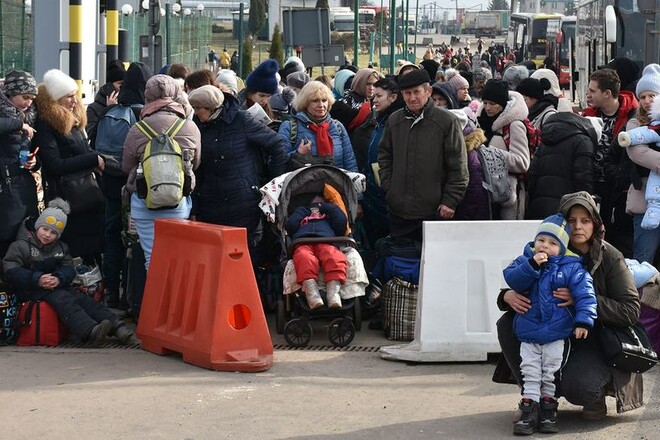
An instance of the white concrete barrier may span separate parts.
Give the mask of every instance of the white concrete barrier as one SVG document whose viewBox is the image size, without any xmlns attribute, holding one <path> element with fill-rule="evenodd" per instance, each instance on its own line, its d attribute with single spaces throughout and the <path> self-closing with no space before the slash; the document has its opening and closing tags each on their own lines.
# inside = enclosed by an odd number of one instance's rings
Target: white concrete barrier
<svg viewBox="0 0 660 440">
<path fill-rule="evenodd" d="M 503 269 L 516 257 L 521 254 L 526 243 L 533 240 L 540 221 L 458 221 L 454 222 L 425 222 L 423 227 L 424 239 L 422 253 L 420 283 L 416 314 L 415 339 L 409 344 L 386 346 L 379 349 L 383 359 L 421 362 L 485 361 L 488 353 L 500 352 L 496 331 L 496 321 L 501 315 L 496 304 L 496 298 L 501 288 L 506 286 L 502 273 Z"/>
</svg>

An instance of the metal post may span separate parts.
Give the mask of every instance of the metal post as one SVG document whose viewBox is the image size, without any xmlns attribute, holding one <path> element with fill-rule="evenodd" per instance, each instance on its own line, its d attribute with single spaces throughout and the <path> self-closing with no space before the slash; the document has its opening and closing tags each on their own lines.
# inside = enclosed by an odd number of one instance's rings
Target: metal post
<svg viewBox="0 0 660 440">
<path fill-rule="evenodd" d="M 390 7 L 390 49 L 390 64 L 389 73 L 394 74 L 395 53 L 396 49 L 396 13 L 396 0 L 391 0 Z"/>
<path fill-rule="evenodd" d="M 170 22 L 171 9 L 169 3 L 165 3 L 165 16 L 166 38 L 165 42 L 166 60 L 166 64 L 171 64 L 171 48 L 170 29 L 171 31 Z"/>
<path fill-rule="evenodd" d="M 0 1 L 0 74 L 4 76 L 8 72 L 5 72 L 6 68 L 5 69 L 4 56 L 4 39 L 3 20 L 1 18 L 4 17 L 3 10 L 3 5 L 4 3 Z"/>
<path fill-rule="evenodd" d="M 118 19 L 117 0 L 106 0 L 106 54 L 106 63 L 119 58 L 118 53 Z"/>
<path fill-rule="evenodd" d="M 383 0 L 381 0 L 380 5 L 380 13 L 381 17 L 380 18 L 381 20 L 379 38 L 379 55 L 378 60 L 380 66 L 382 56 L 383 36 L 384 30 L 385 32 L 384 21 Z"/>
<path fill-rule="evenodd" d="M 405 59 L 408 60 L 408 46 L 409 24 L 409 0 L 406 0 L 405 5 L 405 14 L 404 18 L 405 22 L 404 35 L 404 47 Z"/>
<path fill-rule="evenodd" d="M 414 50 L 416 54 L 417 46 L 417 34 L 419 27 L 419 0 L 416 0 L 415 24 L 414 32 L 415 30 L 414 39 Z"/>
<path fill-rule="evenodd" d="M 354 48 L 353 65 L 357 67 L 358 66 L 359 44 L 359 0 L 355 0 L 354 5 Z"/>
<path fill-rule="evenodd" d="M 238 37 L 239 45 L 238 50 L 239 62 L 238 73 L 238 77 L 243 78 L 243 31 L 244 9 L 244 3 L 240 3 L 239 8 L 239 21 L 238 30 L 239 34 Z"/>
<path fill-rule="evenodd" d="M 324 68 L 325 65 L 324 52 L 323 35 L 322 30 L 321 13 L 321 9 L 316 9 L 317 13 L 317 26 L 319 35 L 320 53 L 321 75 L 325 75 Z"/>
<path fill-rule="evenodd" d="M 78 95 L 81 99 L 82 87 L 82 4 L 82 0 L 69 0 L 69 76 L 75 80 L 78 85 Z"/>
<path fill-rule="evenodd" d="M 20 69 L 24 70 L 28 70 L 25 65 L 25 25 L 26 9 L 25 0 L 23 0 L 22 4 L 21 15 L 21 19 L 20 52 L 19 56 L 20 64 Z M 0 18 L 2 15 L 0 12 Z"/>
</svg>

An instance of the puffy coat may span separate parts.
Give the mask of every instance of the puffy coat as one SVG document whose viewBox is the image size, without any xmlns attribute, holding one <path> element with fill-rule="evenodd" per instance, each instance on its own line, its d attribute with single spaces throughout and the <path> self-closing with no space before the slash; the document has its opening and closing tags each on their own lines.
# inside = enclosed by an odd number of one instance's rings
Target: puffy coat
<svg viewBox="0 0 660 440">
<path fill-rule="evenodd" d="M 47 245 L 43 245 L 37 238 L 34 229 L 34 219 L 27 219 L 21 226 L 17 235 L 17 240 L 11 244 L 2 262 L 4 271 L 9 282 L 18 291 L 22 301 L 30 299 L 39 300 L 49 292 L 38 285 L 39 279 L 42 275 L 50 273 L 59 278 L 62 287 L 70 286 L 76 274 L 68 246 L 61 240 L 57 240 Z"/>
<path fill-rule="evenodd" d="M 592 329 L 596 315 L 597 304 L 592 277 L 582 265 L 582 258 L 569 251 L 566 255 L 550 256 L 544 268 L 537 269 L 531 264 L 534 253 L 532 241 L 524 248 L 524 254 L 515 259 L 504 271 L 504 277 L 508 285 L 517 292 L 527 292 L 532 306 L 525 314 L 517 314 L 514 320 L 514 331 L 520 341 L 525 342 L 543 344 L 568 338 L 576 326 Z M 557 307 L 563 300 L 553 297 L 553 291 L 559 288 L 568 288 L 574 300 L 574 309 L 566 307 Z"/>
<path fill-rule="evenodd" d="M 483 168 L 481 164 L 477 150 L 487 139 L 481 129 L 477 129 L 464 138 L 467 149 L 467 156 L 469 176 L 469 182 L 464 197 L 456 209 L 454 220 L 487 220 L 491 219 L 489 196 L 487 190 L 483 187 L 484 179 Z"/>
<path fill-rule="evenodd" d="M 240 109 L 237 100 L 226 93 L 221 113 L 211 121 L 202 123 L 195 119 L 201 133 L 201 165 L 197 171 L 198 183 L 197 188 L 193 195 L 193 213 L 202 221 L 218 224 L 246 227 L 251 234 L 261 215 L 258 205 L 261 198 L 259 191 L 263 177 L 275 177 L 285 172 L 286 157 L 284 151 L 284 142 L 275 132 L 258 121 L 245 111 Z M 268 176 L 262 166 L 264 162 L 268 164 Z"/>
<path fill-rule="evenodd" d="M 36 117 L 36 110 L 34 104 L 24 113 L 11 103 L 4 93 L 0 92 L 0 187 L 18 204 L 26 207 L 26 216 L 36 216 L 38 213 L 36 187 L 34 179 L 30 172 L 21 166 L 19 160 L 19 152 L 21 148 L 30 148 L 30 141 L 25 134 L 20 133 L 24 122 L 33 127 Z M 17 232 L 18 218 L 11 225 L 6 223 L 7 217 L 0 212 L 0 218 L 5 221 L 0 222 L 0 236 L 12 236 L 9 241 L 13 241 L 13 235 Z M 11 208 L 6 205 L 0 205 L 0 210 L 7 210 Z M 0 247 L 0 253 L 6 247 Z M 7 185 L 8 177 L 11 181 Z"/>
<path fill-rule="evenodd" d="M 593 194 L 594 186 L 594 149 L 599 140 L 591 123 L 585 118 L 571 113 L 561 112 L 550 116 L 544 123 L 542 134 L 542 146 L 537 150 L 529 172 L 528 181 L 529 200 L 526 217 L 530 219 L 542 219 L 557 212 L 560 200 L 563 195 L 583 190 Z"/>
<path fill-rule="evenodd" d="M 319 213 L 325 216 L 323 219 L 309 219 L 305 224 L 301 224 L 305 218 L 311 215 L 311 209 L 305 206 L 297 208 L 288 218 L 286 224 L 286 229 L 293 239 L 305 237 L 328 237 L 343 236 L 346 229 L 347 217 L 339 207 L 332 203 L 325 202 L 319 204 Z"/>
<path fill-rule="evenodd" d="M 316 137 L 315 133 L 308 127 L 312 122 L 304 111 L 300 111 L 294 115 L 292 120 L 282 122 L 278 132 L 285 145 L 285 150 L 289 156 L 295 153 L 302 139 L 305 138 L 311 141 L 311 156 L 317 156 Z M 349 171 L 358 172 L 357 164 L 349 136 L 344 126 L 338 121 L 332 119 L 328 113 L 323 122 L 330 122 L 329 127 L 329 131 L 333 144 L 333 155 L 335 162 L 335 166 Z M 296 139 L 291 139 L 291 124 L 297 124 L 297 132 Z"/>
<path fill-rule="evenodd" d="M 175 101 L 172 97 L 180 93 L 180 87 L 173 78 L 163 75 L 158 75 L 150 80 L 145 91 L 145 99 L 146 105 L 142 108 L 141 119 L 157 132 L 165 132 L 178 118 L 186 118 L 186 111 L 182 105 Z M 129 131 L 124 144 L 122 160 L 122 170 L 129 175 L 126 186 L 129 192 L 135 192 L 135 177 L 138 164 L 141 160 L 148 141 L 147 137 L 134 125 Z M 182 127 L 175 137 L 182 150 L 187 151 L 188 157 L 192 157 L 193 169 L 197 169 L 200 163 L 200 131 L 192 121 L 187 121 Z M 192 188 L 195 189 L 195 182 L 193 178 Z"/>
<path fill-rule="evenodd" d="M 86 118 L 82 103 L 78 102 L 73 112 L 61 106 L 49 96 L 43 83 L 38 89 L 39 93 L 35 101 L 39 116 L 35 125 L 35 135 L 32 141 L 34 146 L 39 148 L 38 155 L 43 165 L 43 175 L 45 203 L 62 194 L 58 193 L 57 182 L 61 176 L 82 171 L 95 169 L 98 165 L 98 155 L 89 146 L 84 131 Z M 69 247 L 72 255 L 88 257 L 102 253 L 103 231 L 104 206 L 84 212 L 72 212 L 68 217 L 67 227 L 61 238 Z"/>
<path fill-rule="evenodd" d="M 508 168 L 511 191 L 509 200 L 501 205 L 500 217 L 504 220 L 523 219 L 525 205 L 524 196 L 525 191 L 523 182 L 518 178 L 516 174 L 526 173 L 530 165 L 530 158 L 526 128 L 524 121 L 528 115 L 528 109 L 521 94 L 514 91 L 509 91 L 509 99 L 505 107 L 492 124 L 492 130 L 494 134 L 490 140 L 489 145 L 503 150 Z M 503 134 L 505 126 L 509 126 L 509 135 L 508 148 Z"/>
<path fill-rule="evenodd" d="M 452 209 L 456 208 L 462 199 L 469 180 L 465 143 L 458 118 L 446 110 L 435 107 L 430 98 L 420 117 L 412 118 L 405 109 L 398 110 L 390 116 L 380 143 L 378 159 L 381 186 L 385 192 L 388 207 L 393 214 L 404 219 L 436 219 L 438 207 L 442 204 Z"/>
</svg>

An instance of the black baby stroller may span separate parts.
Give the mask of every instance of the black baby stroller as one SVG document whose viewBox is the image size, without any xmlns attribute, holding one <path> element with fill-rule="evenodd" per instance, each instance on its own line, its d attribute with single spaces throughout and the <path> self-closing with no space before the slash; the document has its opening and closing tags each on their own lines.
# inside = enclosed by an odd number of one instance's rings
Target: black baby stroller
<svg viewBox="0 0 660 440">
<path fill-rule="evenodd" d="M 361 330 L 361 319 L 360 296 L 364 296 L 364 290 L 368 283 L 367 275 L 353 239 L 349 236 L 322 238 L 303 238 L 293 241 L 288 237 L 285 225 L 290 214 L 300 206 L 306 206 L 315 195 L 334 192 L 342 201 L 325 198 L 336 204 L 343 203 L 351 228 L 357 215 L 357 191 L 354 179 L 365 179 L 357 173 L 352 178 L 339 168 L 323 165 L 304 167 L 287 174 L 263 187 L 264 198 L 261 205 L 264 212 L 270 211 L 269 220 L 274 221 L 286 255 L 284 278 L 284 294 L 278 301 L 276 320 L 277 333 L 283 333 L 285 339 L 290 346 L 301 347 L 307 346 L 312 337 L 313 329 L 310 320 L 325 318 L 331 319 L 328 331 L 329 340 L 334 346 L 341 347 L 347 345 L 353 340 L 356 330 Z M 296 280 L 292 256 L 295 246 L 310 243 L 335 243 L 347 256 L 347 282 L 341 287 L 342 309 L 330 309 L 326 307 L 311 310 L 301 289 Z M 321 272 L 319 282 L 322 298 L 327 305 L 326 291 Z M 263 205 L 270 202 L 269 208 Z"/>
</svg>

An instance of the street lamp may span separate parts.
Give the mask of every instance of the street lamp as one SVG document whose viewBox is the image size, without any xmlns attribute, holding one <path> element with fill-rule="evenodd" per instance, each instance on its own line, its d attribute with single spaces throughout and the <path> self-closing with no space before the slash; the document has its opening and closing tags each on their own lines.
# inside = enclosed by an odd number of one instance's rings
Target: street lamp
<svg viewBox="0 0 660 440">
<path fill-rule="evenodd" d="M 203 4 L 202 5 L 201 3 L 197 5 L 197 9 L 200 14 L 201 16 L 205 8 Z"/>
<path fill-rule="evenodd" d="M 171 8 L 174 13 L 179 13 L 181 10 L 181 5 L 179 3 L 176 3 L 172 4 Z"/>
<path fill-rule="evenodd" d="M 186 16 L 190 16 L 192 12 L 190 8 L 186 8 L 183 10 L 183 14 Z"/>
<path fill-rule="evenodd" d="M 133 9 L 132 5 L 128 4 L 124 4 L 121 9 L 122 14 L 126 16 L 130 15 L 133 13 Z"/>
<path fill-rule="evenodd" d="M 149 4 L 150 4 L 149 0 L 143 0 L 141 4 L 141 5 L 144 10 L 148 10 L 149 8 Z"/>
</svg>

